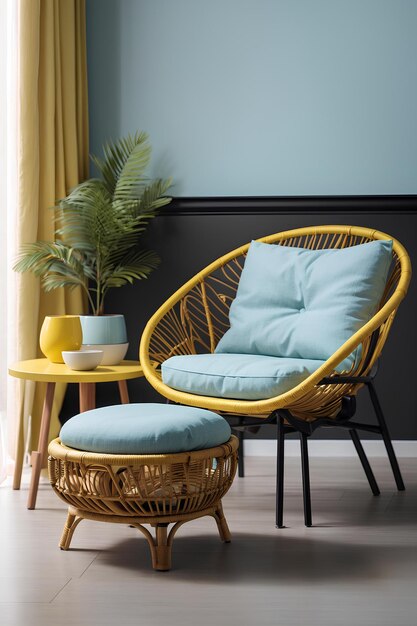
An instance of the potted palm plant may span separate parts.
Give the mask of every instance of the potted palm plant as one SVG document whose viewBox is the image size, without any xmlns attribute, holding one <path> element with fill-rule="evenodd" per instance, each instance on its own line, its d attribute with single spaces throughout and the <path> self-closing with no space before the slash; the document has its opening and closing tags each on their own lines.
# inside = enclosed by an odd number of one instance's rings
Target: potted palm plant
<svg viewBox="0 0 417 626">
<path fill-rule="evenodd" d="M 171 198 L 165 195 L 171 184 L 172 180 L 150 180 L 145 174 L 150 161 L 151 147 L 146 133 L 138 132 L 133 136 L 129 135 L 116 142 L 109 142 L 103 148 L 104 157 L 91 156 L 101 178 L 88 179 L 74 188 L 58 205 L 54 242 L 43 241 L 27 244 L 22 247 L 14 269 L 20 272 L 30 271 L 41 279 L 41 285 L 46 292 L 61 288 L 73 289 L 80 287 L 86 295 L 91 312 L 96 321 L 92 323 L 90 316 L 80 316 L 83 330 L 83 344 L 125 344 L 127 349 L 123 316 L 104 316 L 104 303 L 109 290 L 146 278 L 158 266 L 160 259 L 155 252 L 143 249 L 140 245 L 140 238 L 152 217 L 157 215 L 160 208 L 170 202 Z M 105 354 L 103 364 L 107 363 Z"/>
</svg>

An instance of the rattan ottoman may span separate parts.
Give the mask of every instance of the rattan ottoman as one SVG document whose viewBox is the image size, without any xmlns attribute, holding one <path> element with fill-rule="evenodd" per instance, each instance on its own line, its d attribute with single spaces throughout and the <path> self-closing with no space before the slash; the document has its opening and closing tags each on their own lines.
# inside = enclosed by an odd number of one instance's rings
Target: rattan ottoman
<svg viewBox="0 0 417 626">
<path fill-rule="evenodd" d="M 153 569 L 158 570 L 169 570 L 171 566 L 171 549 L 175 534 L 184 523 L 207 515 L 214 517 L 222 541 L 230 542 L 231 536 L 223 511 L 221 501 L 233 482 L 237 465 L 238 439 L 232 435 L 226 443 L 210 448 L 172 454 L 107 454 L 80 450 L 64 445 L 59 438 L 50 443 L 48 463 L 50 482 L 57 495 L 69 505 L 67 518 L 59 545 L 61 549 L 68 550 L 76 527 L 82 519 L 115 523 L 127 524 L 138 529 L 145 537 L 150 547 Z M 154 527 L 154 534 L 143 525 Z"/>
</svg>

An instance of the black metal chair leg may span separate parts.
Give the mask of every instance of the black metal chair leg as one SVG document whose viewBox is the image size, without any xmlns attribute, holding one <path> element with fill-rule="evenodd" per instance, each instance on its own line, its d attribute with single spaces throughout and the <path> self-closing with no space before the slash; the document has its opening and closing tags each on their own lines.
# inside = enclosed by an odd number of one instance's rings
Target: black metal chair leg
<svg viewBox="0 0 417 626">
<path fill-rule="evenodd" d="M 240 430 L 236 432 L 239 440 L 238 461 L 238 476 L 240 477 L 244 477 L 244 430 Z"/>
<path fill-rule="evenodd" d="M 389 459 L 396 484 L 398 490 L 401 491 L 405 490 L 405 487 L 399 466 L 391 440 L 387 425 L 383 413 L 375 388 L 372 382 L 367 384 L 372 403 L 374 408 L 379 425 Z"/>
<path fill-rule="evenodd" d="M 285 430 L 282 418 L 277 417 L 277 456 L 276 479 L 276 528 L 283 528 L 283 512 L 284 490 L 284 457 L 285 435 Z"/>
<path fill-rule="evenodd" d="M 358 434 L 356 430 L 352 429 L 349 432 L 357 453 L 358 455 L 372 491 L 373 495 L 376 496 L 380 495 L 380 491 L 371 467 L 369 463 L 368 459 L 364 450 Z"/>
<path fill-rule="evenodd" d="M 303 490 L 304 513 L 305 523 L 306 527 L 312 527 L 312 522 L 311 500 L 310 485 L 309 461 L 308 452 L 308 435 L 305 433 L 300 433 L 301 456 L 302 468 Z"/>
</svg>

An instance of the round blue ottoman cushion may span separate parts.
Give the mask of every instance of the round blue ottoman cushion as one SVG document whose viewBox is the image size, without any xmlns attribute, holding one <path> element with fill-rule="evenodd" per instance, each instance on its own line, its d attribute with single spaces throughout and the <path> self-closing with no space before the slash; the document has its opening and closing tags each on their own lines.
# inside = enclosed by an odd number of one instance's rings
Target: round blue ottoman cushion
<svg viewBox="0 0 417 626">
<path fill-rule="evenodd" d="M 113 454 L 169 454 L 215 447 L 228 441 L 231 435 L 231 429 L 225 419 L 213 412 L 198 408 L 175 405 L 152 403 L 138 403 L 103 407 L 85 412 L 75 416 L 63 425 L 60 435 L 61 442 L 70 447 L 86 451 Z"/>
</svg>

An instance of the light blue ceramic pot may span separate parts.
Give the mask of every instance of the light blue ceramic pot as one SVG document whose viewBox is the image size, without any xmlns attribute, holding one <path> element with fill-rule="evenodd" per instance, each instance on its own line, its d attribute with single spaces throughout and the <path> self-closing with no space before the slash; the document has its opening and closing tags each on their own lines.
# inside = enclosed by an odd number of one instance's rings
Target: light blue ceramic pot
<svg viewBox="0 0 417 626">
<path fill-rule="evenodd" d="M 82 344 L 122 344 L 127 342 L 127 336 L 125 320 L 123 315 L 84 316 L 80 316 L 83 337 Z"/>
</svg>

